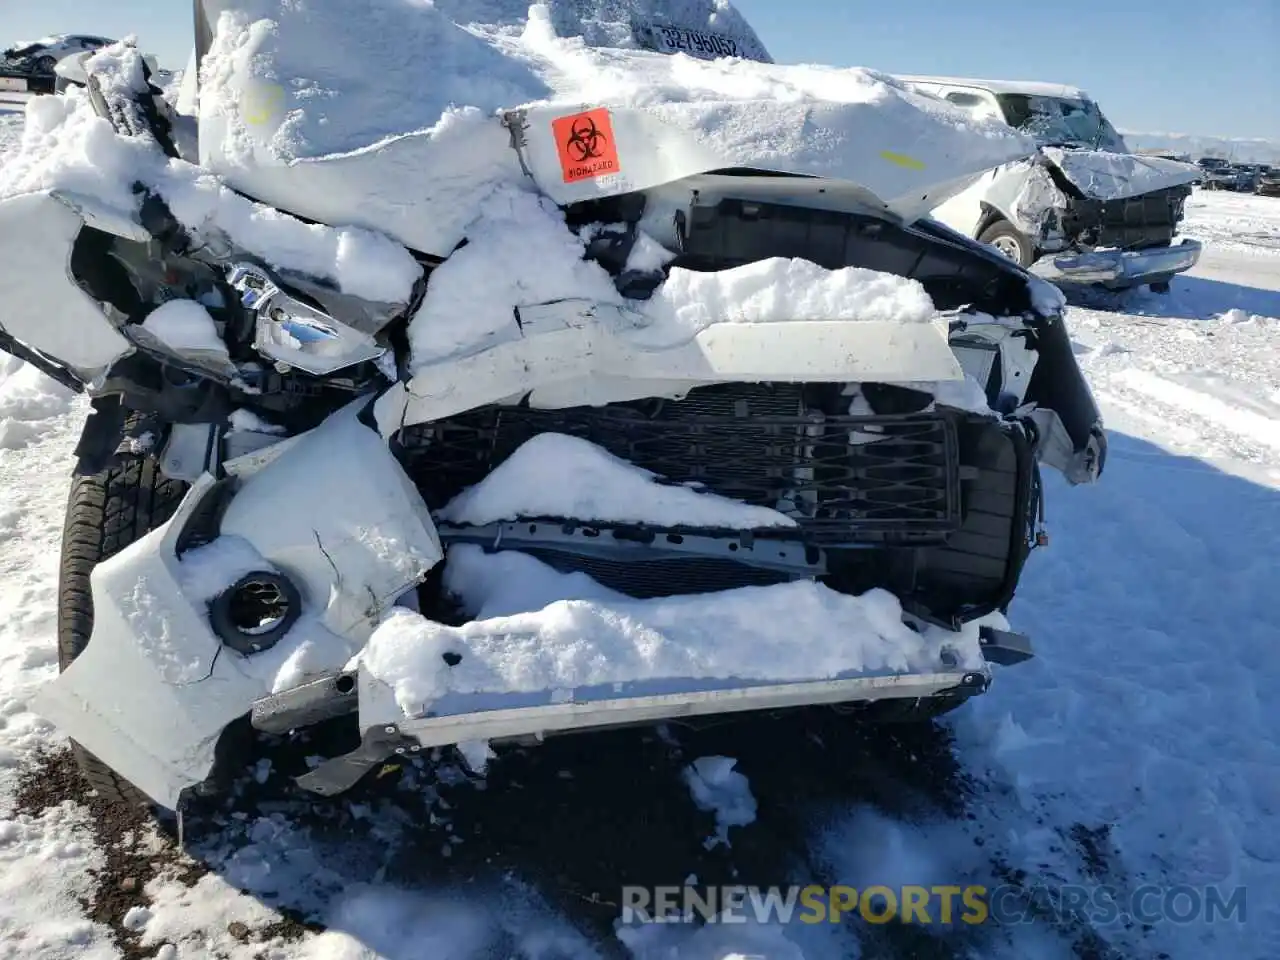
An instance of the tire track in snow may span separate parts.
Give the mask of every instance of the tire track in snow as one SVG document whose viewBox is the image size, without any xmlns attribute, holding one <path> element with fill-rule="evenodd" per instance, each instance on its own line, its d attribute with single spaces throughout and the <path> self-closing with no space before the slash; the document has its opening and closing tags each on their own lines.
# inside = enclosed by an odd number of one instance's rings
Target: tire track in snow
<svg viewBox="0 0 1280 960">
<path fill-rule="evenodd" d="M 1219 398 L 1208 392 L 1191 388 L 1139 368 L 1129 368 L 1120 371 L 1111 378 L 1111 383 L 1120 385 L 1167 406 L 1183 412 L 1222 430 L 1273 450 L 1280 451 L 1280 419 L 1269 417 Z"/>
</svg>

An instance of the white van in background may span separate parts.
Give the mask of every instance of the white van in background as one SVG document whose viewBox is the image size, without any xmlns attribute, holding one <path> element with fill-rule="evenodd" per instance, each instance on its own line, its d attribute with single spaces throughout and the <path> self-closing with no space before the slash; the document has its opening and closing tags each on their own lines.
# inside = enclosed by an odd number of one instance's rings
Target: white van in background
<svg viewBox="0 0 1280 960">
<path fill-rule="evenodd" d="M 1197 263 L 1202 246 L 1192 239 L 1174 243 L 1191 185 L 1201 172 L 1189 163 L 1132 153 L 1093 100 L 1081 88 L 1043 83 L 900 75 L 899 79 L 922 93 L 934 95 L 979 114 L 994 115 L 1035 139 L 1039 149 L 1034 157 L 999 166 L 980 177 L 969 189 L 936 208 L 931 215 L 946 225 L 997 248 L 1007 256 L 1051 280 L 1099 284 L 1118 290 L 1145 284 L 1158 291 L 1167 291 L 1169 279 Z"/>
</svg>

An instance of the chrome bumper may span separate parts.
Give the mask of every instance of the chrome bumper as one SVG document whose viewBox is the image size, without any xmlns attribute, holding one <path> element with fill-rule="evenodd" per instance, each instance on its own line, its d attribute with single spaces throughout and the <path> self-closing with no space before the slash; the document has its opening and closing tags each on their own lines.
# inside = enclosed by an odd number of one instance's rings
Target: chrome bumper
<svg viewBox="0 0 1280 960">
<path fill-rule="evenodd" d="M 1046 258 L 1030 267 L 1032 272 L 1050 281 L 1092 284 L 1120 288 L 1167 279 L 1192 267 L 1198 262 L 1202 251 L 1201 242 L 1184 239 L 1180 244 L 1134 251 L 1104 250 L 1075 254 L 1065 254 Z"/>
</svg>

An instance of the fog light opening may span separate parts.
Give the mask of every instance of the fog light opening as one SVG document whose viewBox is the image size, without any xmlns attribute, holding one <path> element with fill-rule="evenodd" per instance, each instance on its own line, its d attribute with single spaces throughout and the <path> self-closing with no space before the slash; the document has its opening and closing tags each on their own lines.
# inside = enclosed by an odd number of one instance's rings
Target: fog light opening
<svg viewBox="0 0 1280 960">
<path fill-rule="evenodd" d="M 301 613 L 301 597 L 296 587 L 285 577 L 270 572 L 252 572 L 243 577 L 212 601 L 210 612 L 211 625 L 224 644 L 246 656 L 271 648 L 290 629 Z"/>
</svg>

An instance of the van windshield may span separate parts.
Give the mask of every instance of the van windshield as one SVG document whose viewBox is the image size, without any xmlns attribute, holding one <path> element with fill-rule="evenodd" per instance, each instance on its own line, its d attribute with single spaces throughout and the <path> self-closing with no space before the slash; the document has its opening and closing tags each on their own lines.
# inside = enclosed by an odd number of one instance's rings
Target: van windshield
<svg viewBox="0 0 1280 960">
<path fill-rule="evenodd" d="M 1118 132 L 1112 127 L 1095 102 L 1088 100 L 1018 94 L 1001 94 L 997 98 L 1007 123 L 1022 132 L 1031 136 L 1042 146 L 1081 146 L 1127 153 L 1128 149 Z"/>
</svg>

